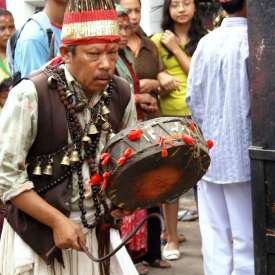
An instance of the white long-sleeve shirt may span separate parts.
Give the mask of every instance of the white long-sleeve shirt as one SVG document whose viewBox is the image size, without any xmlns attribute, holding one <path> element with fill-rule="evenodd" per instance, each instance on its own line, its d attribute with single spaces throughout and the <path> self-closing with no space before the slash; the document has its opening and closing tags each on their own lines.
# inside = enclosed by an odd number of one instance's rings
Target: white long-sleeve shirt
<svg viewBox="0 0 275 275">
<path fill-rule="evenodd" d="M 24 79 L 21 83 L 13 88 L 10 93 L 1 115 L 0 122 L 0 199 L 5 202 L 13 198 L 23 192 L 33 188 L 33 183 L 29 180 L 25 165 L 27 155 L 37 135 L 38 107 L 38 99 L 36 89 L 32 81 Z M 136 125 L 137 120 L 134 97 L 132 96 L 125 110 L 121 127 L 124 128 Z M 88 182 L 90 177 L 88 165 L 85 161 L 82 168 L 85 185 L 86 195 L 85 206 L 90 210 L 93 206 L 93 202 Z M 90 119 L 90 113 L 89 108 L 94 107 L 101 97 L 102 93 L 97 93 L 90 99 L 89 106 L 84 109 L 78 116 L 80 123 L 84 126 Z M 72 207 L 72 211 L 79 211 L 78 202 L 79 196 L 77 180 L 77 176 L 73 173 L 73 184 Z M 77 83 L 68 70 L 64 67 L 67 82 L 85 96 Z M 97 151 L 97 161 L 99 161 L 100 152 L 102 151 L 107 141 L 106 135 L 102 132 Z M 69 141 L 67 142 L 71 143 L 70 134 L 68 133 Z M 44 137 L 50 141 L 51 137 Z"/>
<path fill-rule="evenodd" d="M 202 38 L 192 58 L 187 87 L 187 103 L 191 110 L 193 118 L 201 128 L 206 139 L 212 139 L 216 145 L 210 151 L 211 163 L 208 171 L 203 178 L 207 181 L 222 184 L 250 181 L 250 162 L 248 149 L 251 144 L 250 98 L 248 84 L 247 61 L 249 53 L 248 45 L 247 24 L 247 19 L 239 17 L 230 17 L 224 19 L 221 26 Z"/>
</svg>

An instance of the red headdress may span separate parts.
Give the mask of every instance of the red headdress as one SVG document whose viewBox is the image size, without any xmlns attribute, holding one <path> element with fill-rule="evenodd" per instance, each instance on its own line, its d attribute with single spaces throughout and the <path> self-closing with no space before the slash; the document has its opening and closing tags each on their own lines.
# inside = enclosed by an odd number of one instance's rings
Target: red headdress
<svg viewBox="0 0 275 275">
<path fill-rule="evenodd" d="M 116 42 L 120 40 L 119 31 L 117 23 L 117 17 L 112 0 L 69 0 L 67 8 L 64 16 L 64 20 L 62 30 L 61 40 L 63 45 L 75 45 L 97 43 L 101 43 Z"/>
</svg>

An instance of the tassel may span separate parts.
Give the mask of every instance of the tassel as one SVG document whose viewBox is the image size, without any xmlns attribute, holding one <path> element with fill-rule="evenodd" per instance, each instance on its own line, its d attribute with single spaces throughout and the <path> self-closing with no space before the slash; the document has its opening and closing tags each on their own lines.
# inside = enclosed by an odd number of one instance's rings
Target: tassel
<svg viewBox="0 0 275 275">
<path fill-rule="evenodd" d="M 105 256 L 106 255 L 110 252 L 110 225 L 104 222 L 105 221 L 100 221 L 96 227 L 96 233 L 98 244 L 98 256 L 101 257 Z M 100 271 L 100 275 L 109 275 L 110 273 L 110 258 L 100 263 L 99 262 Z"/>
</svg>

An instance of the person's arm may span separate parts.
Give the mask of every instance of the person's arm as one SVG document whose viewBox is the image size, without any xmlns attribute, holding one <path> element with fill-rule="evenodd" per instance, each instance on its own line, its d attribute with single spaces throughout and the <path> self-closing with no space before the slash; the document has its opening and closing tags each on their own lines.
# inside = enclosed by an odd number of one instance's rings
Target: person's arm
<svg viewBox="0 0 275 275">
<path fill-rule="evenodd" d="M 56 247 L 63 249 L 72 248 L 77 250 L 81 250 L 80 243 L 85 244 L 86 240 L 80 226 L 73 222 L 54 207 L 49 204 L 43 199 L 35 192 L 31 190 L 24 192 L 17 196 L 11 199 L 11 203 L 15 205 L 16 207 L 35 219 L 51 228 L 53 231 L 53 236 Z"/>
<path fill-rule="evenodd" d="M 154 116 L 159 116 L 159 112 L 158 101 L 153 95 L 147 93 L 145 94 L 136 94 L 135 96 L 136 104 L 139 105 L 142 110 L 147 113 Z"/>
<path fill-rule="evenodd" d="M 159 89 L 160 84 L 158 79 L 142 79 L 139 81 L 140 87 L 140 93 L 152 93 L 150 92 L 155 91 Z"/>
<path fill-rule="evenodd" d="M 37 39 L 32 39 L 21 41 L 21 42 L 17 44 L 15 54 L 15 62 L 17 71 L 21 71 L 21 78 L 25 77 L 29 75 L 34 71 L 40 69 L 44 64 L 48 62 L 49 56 L 49 51 L 47 42 L 45 45 L 45 38 L 42 38 L 41 42 Z"/>
<path fill-rule="evenodd" d="M 203 46 L 200 46 L 200 42 L 192 58 L 190 69 L 187 82 L 187 89 L 186 102 L 191 111 L 193 120 L 201 127 L 203 123 L 204 109 L 204 95 L 203 97 L 204 86 L 206 85 L 207 77 L 207 70 L 205 70 L 205 59 L 203 55 Z"/>
<path fill-rule="evenodd" d="M 179 63 L 181 67 L 185 74 L 188 74 L 189 72 L 191 58 L 186 54 L 180 46 L 179 42 L 178 42 L 176 37 L 174 33 L 169 30 L 166 30 L 163 34 L 161 39 L 161 43 L 168 49 L 169 49 L 174 56 L 175 56 Z"/>
<path fill-rule="evenodd" d="M 159 72 L 157 78 L 159 82 L 158 92 L 160 96 L 165 96 L 169 94 L 171 92 L 178 89 L 181 84 L 181 82 L 176 79 L 168 73 L 165 69 L 164 62 L 162 58 L 167 55 L 167 49 L 165 49 L 161 42 L 162 34 L 163 33 L 159 33 L 151 37 L 151 39 L 155 45 L 158 50 L 159 62 Z"/>
<path fill-rule="evenodd" d="M 11 90 L 7 101 L 1 114 L 0 133 L 0 194 L 1 200 L 5 203 L 10 202 L 29 215 L 46 225 L 52 228 L 55 244 L 58 248 L 69 248 L 80 249 L 78 244 L 85 241 L 79 226 L 73 223 L 60 212 L 49 204 L 33 190 L 34 185 L 28 178 L 26 167 L 26 159 L 29 151 L 35 139 L 37 132 L 38 106 L 38 100 L 34 84 L 29 80 L 24 80 Z"/>
<path fill-rule="evenodd" d="M 176 79 L 165 71 L 158 73 L 158 78 L 160 85 L 158 91 L 161 96 L 165 96 L 169 94 L 171 92 L 180 88 L 181 82 Z"/>
</svg>

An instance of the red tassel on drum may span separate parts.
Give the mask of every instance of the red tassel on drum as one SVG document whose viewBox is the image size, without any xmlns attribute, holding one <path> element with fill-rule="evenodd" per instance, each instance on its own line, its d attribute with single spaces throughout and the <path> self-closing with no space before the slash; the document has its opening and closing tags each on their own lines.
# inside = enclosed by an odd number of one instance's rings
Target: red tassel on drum
<svg viewBox="0 0 275 275">
<path fill-rule="evenodd" d="M 102 153 L 100 159 L 103 160 L 107 157 L 111 155 L 110 154 L 105 152 L 106 153 Z"/>
<path fill-rule="evenodd" d="M 130 141 L 134 141 L 138 140 L 142 137 L 143 133 L 144 132 L 140 129 L 135 129 L 131 130 L 128 134 L 128 138 Z"/>
<path fill-rule="evenodd" d="M 121 157 L 117 160 L 117 164 L 120 166 L 122 166 L 126 163 L 127 159 L 123 156 Z"/>
<path fill-rule="evenodd" d="M 104 166 L 108 164 L 110 161 L 111 157 L 109 154 L 105 156 L 101 162 L 101 165 Z"/>
<path fill-rule="evenodd" d="M 194 132 L 196 131 L 196 124 L 194 122 L 190 122 L 189 125 L 188 125 L 190 129 Z"/>
<path fill-rule="evenodd" d="M 90 181 L 90 185 L 93 185 L 91 186 L 99 184 L 102 180 L 101 176 L 99 176 L 101 175 L 97 173 L 92 176 L 91 177 L 89 183 Z"/>
<path fill-rule="evenodd" d="M 108 171 L 104 172 L 103 177 L 103 181 L 102 185 L 104 192 L 106 190 L 108 183 L 108 179 L 110 175 L 110 172 L 106 172 Z"/>
<path fill-rule="evenodd" d="M 133 150 L 130 148 L 129 148 L 124 151 L 123 156 L 127 159 L 129 159 L 132 155 L 133 154 Z"/>
<path fill-rule="evenodd" d="M 214 145 L 214 142 L 213 141 L 209 139 L 210 140 L 207 140 L 206 144 L 207 142 L 207 147 L 210 149 L 212 149 Z"/>
<path fill-rule="evenodd" d="M 168 151 L 164 146 L 161 151 L 161 155 L 163 159 L 164 158 L 168 157 Z"/>
<path fill-rule="evenodd" d="M 182 139 L 186 144 L 190 145 L 194 145 L 195 141 L 194 138 L 188 135 L 184 135 L 183 134 Z"/>
</svg>

